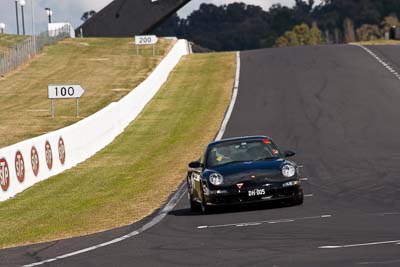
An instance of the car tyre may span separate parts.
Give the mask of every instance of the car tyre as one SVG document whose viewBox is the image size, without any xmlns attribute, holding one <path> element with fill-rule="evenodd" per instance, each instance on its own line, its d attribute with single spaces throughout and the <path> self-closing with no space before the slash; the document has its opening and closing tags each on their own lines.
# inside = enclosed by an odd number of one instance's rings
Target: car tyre
<svg viewBox="0 0 400 267">
<path fill-rule="evenodd" d="M 294 197 L 292 202 L 294 206 L 295 205 L 298 206 L 303 204 L 304 200 L 304 195 L 302 190 L 300 190 L 297 196 Z"/>
<path fill-rule="evenodd" d="M 204 199 L 201 203 L 201 208 L 202 214 L 206 215 L 210 213 L 210 207 L 205 204 Z"/>
<path fill-rule="evenodd" d="M 189 192 L 188 195 L 188 196 L 190 204 L 190 210 L 194 212 L 194 211 L 198 211 L 200 208 L 199 202 L 198 204 L 197 202 L 193 200 L 192 196 Z"/>
<path fill-rule="evenodd" d="M 205 200 L 203 189 L 201 189 L 202 200 L 200 205 L 201 207 L 201 211 L 203 215 L 206 215 L 210 213 L 210 209 L 211 209 L 210 207 L 206 205 Z"/>
</svg>

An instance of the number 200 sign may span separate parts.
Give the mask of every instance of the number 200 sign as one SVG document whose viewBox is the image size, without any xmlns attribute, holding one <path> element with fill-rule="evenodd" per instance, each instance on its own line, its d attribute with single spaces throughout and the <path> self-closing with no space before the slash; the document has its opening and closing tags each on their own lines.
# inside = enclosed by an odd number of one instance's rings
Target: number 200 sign
<svg viewBox="0 0 400 267">
<path fill-rule="evenodd" d="M 140 48 L 138 47 L 142 46 L 151 45 L 152 47 L 153 53 L 153 57 L 156 53 L 156 50 L 155 45 L 157 44 L 158 40 L 158 38 L 154 35 L 148 35 L 144 36 L 135 36 L 135 41 L 137 53 L 138 56 L 140 52 Z"/>
<path fill-rule="evenodd" d="M 154 45 L 158 42 L 158 38 L 154 35 L 149 35 L 145 36 L 135 36 L 135 44 L 138 45 Z"/>
</svg>

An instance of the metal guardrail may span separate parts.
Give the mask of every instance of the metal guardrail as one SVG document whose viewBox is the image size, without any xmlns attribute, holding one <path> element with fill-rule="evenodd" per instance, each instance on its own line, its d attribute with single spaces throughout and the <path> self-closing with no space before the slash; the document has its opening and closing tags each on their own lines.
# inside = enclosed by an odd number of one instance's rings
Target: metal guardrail
<svg viewBox="0 0 400 267">
<path fill-rule="evenodd" d="M 25 63 L 32 58 L 41 51 L 47 45 L 51 45 L 70 36 L 70 27 L 71 26 L 67 25 L 57 30 L 43 32 L 36 36 L 31 36 L 24 40 L 16 44 L 15 47 L 6 49 L 2 52 L 0 52 L 0 76 L 3 76 L 7 73 L 16 69 L 21 65 Z"/>
</svg>

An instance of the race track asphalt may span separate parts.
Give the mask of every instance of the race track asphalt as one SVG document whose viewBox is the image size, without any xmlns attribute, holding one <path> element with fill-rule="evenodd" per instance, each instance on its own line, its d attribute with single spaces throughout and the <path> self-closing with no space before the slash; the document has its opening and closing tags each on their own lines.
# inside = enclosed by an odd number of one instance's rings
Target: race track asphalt
<svg viewBox="0 0 400 267">
<path fill-rule="evenodd" d="M 293 159 L 302 166 L 303 185 L 307 196 L 303 205 L 292 207 L 279 204 L 228 209 L 206 216 L 190 212 L 187 198 L 183 197 L 175 208 L 159 223 L 141 234 L 118 243 L 54 262 L 44 266 L 267 266 L 276 267 L 293 266 L 316 267 L 345 266 L 400 266 L 400 81 L 377 61 L 362 49 L 356 46 L 342 45 L 258 50 L 240 53 L 242 65 L 238 98 L 224 137 L 232 137 L 245 135 L 269 135 L 284 149 L 293 149 L 298 153 Z M 16 266 L 57 256 L 128 233 L 144 222 L 135 225 L 88 237 L 0 251 L 0 266 Z M 383 47 L 376 48 L 398 71 L 400 47 Z"/>
</svg>

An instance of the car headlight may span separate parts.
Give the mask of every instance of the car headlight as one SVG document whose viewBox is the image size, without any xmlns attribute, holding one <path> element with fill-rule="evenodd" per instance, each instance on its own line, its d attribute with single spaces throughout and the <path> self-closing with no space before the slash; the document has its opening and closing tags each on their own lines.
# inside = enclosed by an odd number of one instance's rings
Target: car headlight
<svg viewBox="0 0 400 267">
<path fill-rule="evenodd" d="M 220 174 L 216 173 L 212 173 L 209 177 L 209 179 L 210 183 L 216 186 L 218 186 L 222 184 L 223 182 L 223 176 Z"/>
<path fill-rule="evenodd" d="M 287 187 L 294 186 L 300 184 L 300 182 L 298 181 L 289 181 L 291 182 L 287 182 L 283 184 L 283 187 Z"/>
<path fill-rule="evenodd" d="M 282 172 L 283 176 L 287 177 L 288 178 L 293 177 L 296 173 L 296 169 L 293 165 L 287 164 L 285 164 L 282 168 Z"/>
</svg>

